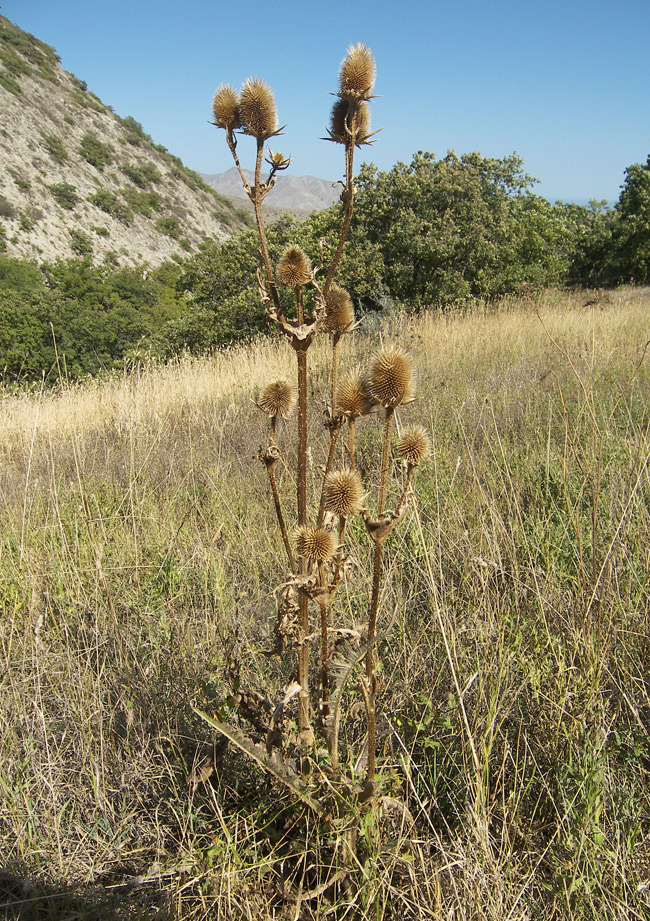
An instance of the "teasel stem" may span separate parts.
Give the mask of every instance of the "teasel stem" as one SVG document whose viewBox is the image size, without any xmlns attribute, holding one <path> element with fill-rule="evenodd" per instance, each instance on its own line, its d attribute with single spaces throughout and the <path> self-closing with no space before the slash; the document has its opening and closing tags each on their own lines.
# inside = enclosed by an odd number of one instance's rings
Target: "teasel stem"
<svg viewBox="0 0 650 921">
<path fill-rule="evenodd" d="M 351 469 L 356 471 L 357 469 L 355 459 L 355 419 L 350 417 L 348 425 L 348 438 L 347 451 L 350 463 Z"/>
<path fill-rule="evenodd" d="M 273 303 L 278 317 L 282 317 L 282 310 L 277 290 L 272 266 L 270 258 L 266 233 L 262 211 L 262 203 L 265 196 L 262 192 L 261 185 L 261 175 L 264 146 L 264 141 L 258 138 L 255 172 L 255 181 L 252 190 L 247 181 L 231 144 L 231 150 L 243 181 L 245 190 L 254 206 L 255 216 L 262 258 Z"/>
<path fill-rule="evenodd" d="M 297 499 L 298 527 L 307 526 L 307 400 L 308 392 L 307 369 L 307 352 L 309 341 L 296 344 L 298 383 L 298 456 Z M 304 745 L 311 735 L 310 724 L 309 679 L 309 646 L 307 640 L 309 633 L 309 598 L 305 592 L 299 592 L 298 681 L 302 688 L 299 697 L 299 728 Z M 296 293 L 298 324 L 304 323 L 304 307 L 302 289 L 297 286 Z M 299 575 L 304 576 L 308 575 L 308 562 L 304 557 L 300 557 L 299 566 Z"/>
<path fill-rule="evenodd" d="M 336 251 L 333 258 L 323 287 L 323 295 L 326 296 L 332 283 L 342 255 L 343 249 L 351 221 L 354 205 L 354 196 L 355 192 L 353 180 L 355 137 L 349 136 L 345 148 L 346 170 L 346 179 L 342 197 L 346 205 L 344 219 L 342 224 Z"/>
<path fill-rule="evenodd" d="M 368 736 L 368 755 L 367 782 L 374 783 L 376 764 L 375 746 L 376 742 L 375 707 L 377 684 L 376 670 L 377 660 L 375 649 L 375 640 L 379 602 L 381 573 L 384 539 L 374 543 L 373 577 L 372 590 L 367 633 L 369 647 L 366 656 L 366 681 L 364 695 L 366 705 Z M 384 515 L 388 472 L 391 429 L 394 418 L 394 407 L 387 407 L 385 417 L 377 519 Z"/>
<path fill-rule="evenodd" d="M 287 528 L 282 509 L 279 493 L 275 476 L 275 466 L 277 462 L 277 457 L 274 460 L 265 464 L 267 471 L 276 513 L 288 559 L 290 569 L 292 573 L 296 574 L 296 568 Z"/>
<path fill-rule="evenodd" d="M 320 701 L 320 717 L 323 725 L 329 711 L 328 699 L 329 695 L 329 685 L 328 662 L 329 655 L 328 642 L 328 601 L 325 599 L 319 602 L 321 622 L 321 678 Z M 318 567 L 319 575 L 319 582 L 321 590 L 326 591 L 326 569 L 324 563 L 319 563 Z"/>
<path fill-rule="evenodd" d="M 407 475 L 402 494 L 394 511 L 396 517 L 400 515 L 408 494 L 409 489 L 411 485 L 416 468 L 415 465 L 409 464 L 407 466 Z"/>
<path fill-rule="evenodd" d="M 322 527 L 325 516 L 325 491 L 327 476 L 331 471 L 336 451 L 340 430 L 340 426 L 334 424 L 330 429 L 330 442 L 328 455 L 322 481 L 321 492 L 317 522 L 317 527 Z"/>
<path fill-rule="evenodd" d="M 383 441 L 382 457 L 380 477 L 380 486 L 377 517 L 381 518 L 385 510 L 385 503 L 389 462 L 390 446 L 390 439 L 395 410 L 394 407 L 388 406 L 385 411 L 385 417 Z"/>
</svg>

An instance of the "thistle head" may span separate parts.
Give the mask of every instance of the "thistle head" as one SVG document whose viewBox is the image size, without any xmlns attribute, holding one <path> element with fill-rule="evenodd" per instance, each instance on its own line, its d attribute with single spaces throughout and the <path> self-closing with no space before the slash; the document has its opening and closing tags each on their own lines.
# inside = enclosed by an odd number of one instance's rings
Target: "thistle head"
<svg viewBox="0 0 650 921">
<path fill-rule="evenodd" d="M 352 140 L 357 147 L 371 143 L 370 120 L 370 111 L 368 105 L 365 101 L 351 101 L 345 98 L 340 98 L 335 101 L 332 109 L 330 127 L 328 131 L 329 139 L 337 143 L 347 144 Z"/>
<path fill-rule="evenodd" d="M 395 346 L 388 346 L 375 354 L 369 374 L 369 390 L 372 397 L 380 404 L 386 408 L 393 408 L 400 404 L 411 402 L 413 398 L 413 375 L 410 357 L 401 349 Z"/>
<path fill-rule="evenodd" d="M 293 409 L 296 398 L 292 385 L 287 380 L 277 380 L 266 385 L 256 405 L 265 413 L 272 417 L 288 418 Z"/>
<path fill-rule="evenodd" d="M 331 532 L 325 529 L 306 526 L 300 526 L 295 533 L 295 547 L 299 556 L 313 563 L 320 563 L 325 562 L 333 557 L 336 551 L 336 541 Z"/>
<path fill-rule="evenodd" d="M 374 60 L 371 50 L 365 45 L 360 43 L 355 46 L 350 46 L 345 58 L 341 64 L 339 72 L 339 89 L 340 95 L 349 98 L 367 100 L 371 94 L 375 83 L 376 69 Z"/>
<path fill-rule="evenodd" d="M 325 313 L 324 328 L 331 333 L 341 333 L 354 322 L 354 311 L 351 298 L 348 292 L 334 283 L 329 289 L 325 299 Z"/>
<path fill-rule="evenodd" d="M 404 430 L 399 440 L 396 453 L 398 458 L 412 467 L 417 467 L 425 461 L 430 453 L 431 448 L 429 436 L 422 426 L 413 426 Z"/>
<path fill-rule="evenodd" d="M 279 284 L 287 287 L 294 288 L 309 283 L 311 279 L 311 267 L 309 259 L 302 249 L 296 245 L 292 245 L 285 250 L 277 266 L 277 276 Z"/>
<path fill-rule="evenodd" d="M 291 158 L 286 156 L 281 152 L 271 152 L 269 149 L 266 161 L 274 170 L 283 170 L 288 168 L 291 162 Z"/>
<path fill-rule="evenodd" d="M 222 84 L 216 91 L 213 101 L 213 106 L 214 124 L 218 127 L 230 130 L 238 129 L 242 125 L 239 109 L 239 97 L 237 92 L 230 84 Z"/>
<path fill-rule="evenodd" d="M 239 111 L 242 123 L 247 134 L 251 135 L 262 141 L 275 134 L 278 128 L 275 101 L 272 91 L 266 82 L 257 78 L 249 78 L 244 84 L 239 99 Z"/>
<path fill-rule="evenodd" d="M 326 510 L 342 517 L 349 517 L 360 513 L 363 507 L 364 490 L 361 480 L 357 472 L 347 468 L 342 469 L 331 473 L 327 476 L 324 489 L 324 502 Z"/>
<path fill-rule="evenodd" d="M 339 410 L 345 415 L 352 419 L 368 414 L 375 404 L 368 391 L 367 380 L 363 375 L 356 373 L 350 375 L 340 382 L 336 396 L 336 403 Z"/>
</svg>

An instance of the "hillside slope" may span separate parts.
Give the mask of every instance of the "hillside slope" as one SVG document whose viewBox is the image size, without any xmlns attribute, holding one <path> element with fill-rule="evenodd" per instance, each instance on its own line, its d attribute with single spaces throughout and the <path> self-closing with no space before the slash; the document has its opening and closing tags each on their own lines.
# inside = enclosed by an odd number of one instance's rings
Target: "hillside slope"
<svg viewBox="0 0 650 921">
<path fill-rule="evenodd" d="M 76 77 L 62 69 L 54 49 L 0 17 L 0 109 L 3 121 L 0 128 L 0 247 L 11 257 L 46 261 L 78 255 L 91 255 L 95 261 L 109 261 L 119 265 L 158 264 L 177 255 L 192 252 L 206 237 L 221 240 L 246 225 L 246 213 L 212 189 L 161 145 L 156 145 L 134 118 L 120 118 Z"/>
</svg>

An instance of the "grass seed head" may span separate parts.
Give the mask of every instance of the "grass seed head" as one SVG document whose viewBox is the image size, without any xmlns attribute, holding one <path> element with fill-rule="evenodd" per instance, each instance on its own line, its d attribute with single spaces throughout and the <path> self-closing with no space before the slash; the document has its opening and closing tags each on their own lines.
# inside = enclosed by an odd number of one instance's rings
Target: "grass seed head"
<svg viewBox="0 0 650 921">
<path fill-rule="evenodd" d="M 376 353 L 369 374 L 369 388 L 371 396 L 380 404 L 386 408 L 409 402 L 413 400 L 413 375 L 410 357 L 401 349 L 395 346 L 389 346 Z"/>
<path fill-rule="evenodd" d="M 343 288 L 335 284 L 332 284 L 325 299 L 325 315 L 324 328 L 329 332 L 334 333 L 343 331 L 354 322 L 354 311 L 352 301 L 348 292 Z"/>
<path fill-rule="evenodd" d="M 369 413 L 376 404 L 369 393 L 366 377 L 358 373 L 350 375 L 340 382 L 337 390 L 336 401 L 338 409 L 350 418 L 356 418 Z"/>
<path fill-rule="evenodd" d="M 257 403 L 258 407 L 269 416 L 276 417 L 287 418 L 290 414 L 294 406 L 296 397 L 293 388 L 289 382 L 285 380 L 277 380 L 266 385 Z"/>
<path fill-rule="evenodd" d="M 397 448 L 397 457 L 405 462 L 409 465 L 414 467 L 418 466 L 426 460 L 430 453 L 430 440 L 424 428 L 420 426 L 413 426 L 404 430 L 398 443 Z"/>
<path fill-rule="evenodd" d="M 362 482 L 357 472 L 346 467 L 340 470 L 330 473 L 327 477 L 324 491 L 325 509 L 339 516 L 348 517 L 356 515 L 362 510 L 364 493 Z"/>
<path fill-rule="evenodd" d="M 311 267 L 309 259 L 302 249 L 296 245 L 292 245 L 285 250 L 278 264 L 277 271 L 278 282 L 282 285 L 292 288 L 307 284 L 311 279 Z"/>
<path fill-rule="evenodd" d="M 317 528 L 306 526 L 302 526 L 297 529 L 295 537 L 295 544 L 298 555 L 314 563 L 324 562 L 332 558 L 336 551 L 336 543 L 333 534 L 323 528 Z"/>
<path fill-rule="evenodd" d="M 213 101 L 214 124 L 219 127 L 232 130 L 241 127 L 241 118 L 239 110 L 239 97 L 237 92 L 230 84 L 222 84 L 216 92 Z"/>
<path fill-rule="evenodd" d="M 339 90 L 342 96 L 365 100 L 369 98 L 374 86 L 376 71 L 374 59 L 371 50 L 365 45 L 360 43 L 349 48 L 347 54 L 340 67 L 339 76 Z"/>
<path fill-rule="evenodd" d="M 239 100 L 239 110 L 242 122 L 247 133 L 255 137 L 259 140 L 265 140 L 276 133 L 278 127 L 276 109 L 273 93 L 266 82 L 257 78 L 250 78 L 244 83 Z"/>
</svg>

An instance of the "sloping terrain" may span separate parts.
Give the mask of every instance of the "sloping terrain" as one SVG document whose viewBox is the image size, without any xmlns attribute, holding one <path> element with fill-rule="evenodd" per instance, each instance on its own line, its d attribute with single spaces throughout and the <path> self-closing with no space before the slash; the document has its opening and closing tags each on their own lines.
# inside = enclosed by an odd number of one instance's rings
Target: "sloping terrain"
<svg viewBox="0 0 650 921">
<path fill-rule="evenodd" d="M 85 87 L 85 83 L 62 69 L 55 50 L 0 16 L 0 248 L 13 258 L 28 258 L 41 262 L 78 255 L 91 255 L 95 261 L 107 260 L 119 265 L 158 264 L 177 255 L 192 252 L 205 238 L 223 239 L 246 225 L 246 215 L 233 203 L 219 195 L 163 147 L 154 143 L 134 118 L 121 118 Z"/>
</svg>

